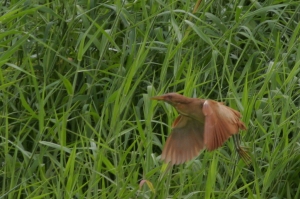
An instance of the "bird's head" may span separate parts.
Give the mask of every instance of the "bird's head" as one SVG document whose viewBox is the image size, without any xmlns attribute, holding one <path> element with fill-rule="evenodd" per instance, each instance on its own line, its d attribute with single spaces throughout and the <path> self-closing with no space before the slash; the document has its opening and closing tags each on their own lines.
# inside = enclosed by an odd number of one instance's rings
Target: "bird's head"
<svg viewBox="0 0 300 199">
<path fill-rule="evenodd" d="M 184 114 L 186 108 L 184 107 L 187 105 L 190 103 L 191 103 L 191 98 L 186 97 L 176 93 L 168 93 L 160 96 L 156 96 L 151 98 L 153 100 L 159 100 L 164 101 L 170 104 L 176 108 L 178 112 Z"/>
</svg>

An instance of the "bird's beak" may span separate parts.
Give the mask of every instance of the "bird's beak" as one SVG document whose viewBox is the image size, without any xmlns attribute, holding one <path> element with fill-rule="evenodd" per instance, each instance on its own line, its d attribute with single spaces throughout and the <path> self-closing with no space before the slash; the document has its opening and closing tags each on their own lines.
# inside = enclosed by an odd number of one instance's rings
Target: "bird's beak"
<svg viewBox="0 0 300 199">
<path fill-rule="evenodd" d="M 165 97 L 163 96 L 155 96 L 150 98 L 152 99 L 150 100 L 165 100 Z"/>
</svg>

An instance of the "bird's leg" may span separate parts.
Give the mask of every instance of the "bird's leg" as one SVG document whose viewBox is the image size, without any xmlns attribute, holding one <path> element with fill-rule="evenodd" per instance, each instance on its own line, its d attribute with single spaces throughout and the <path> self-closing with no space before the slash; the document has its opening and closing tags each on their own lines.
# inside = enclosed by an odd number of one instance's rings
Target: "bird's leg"
<svg viewBox="0 0 300 199">
<path fill-rule="evenodd" d="M 235 148 L 239 155 L 248 166 L 251 162 L 251 158 L 247 150 L 248 149 L 246 149 L 240 145 L 240 135 L 238 134 L 237 134 L 233 135 L 233 136 Z"/>
</svg>

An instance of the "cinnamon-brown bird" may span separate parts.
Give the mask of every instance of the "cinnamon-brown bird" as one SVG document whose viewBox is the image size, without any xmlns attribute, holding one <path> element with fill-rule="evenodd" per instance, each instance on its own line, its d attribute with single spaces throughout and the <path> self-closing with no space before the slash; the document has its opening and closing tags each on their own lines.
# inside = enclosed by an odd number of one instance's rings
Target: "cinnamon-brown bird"
<svg viewBox="0 0 300 199">
<path fill-rule="evenodd" d="M 170 93 L 160 96 L 152 97 L 152 99 L 165 101 L 173 106 L 179 112 L 179 116 L 175 120 L 172 125 L 172 131 L 166 142 L 162 152 L 161 159 L 172 165 L 180 164 L 190 160 L 197 156 L 201 150 L 205 148 L 210 151 L 214 150 L 222 146 L 222 145 L 231 135 L 238 134 L 239 129 L 246 130 L 244 123 L 240 120 L 241 114 L 237 111 L 219 102 L 213 100 L 193 98 L 186 97 L 176 93 Z M 250 162 L 250 157 L 246 151 L 239 145 L 239 141 L 236 137 L 234 143 L 237 151 L 247 164 Z"/>
</svg>

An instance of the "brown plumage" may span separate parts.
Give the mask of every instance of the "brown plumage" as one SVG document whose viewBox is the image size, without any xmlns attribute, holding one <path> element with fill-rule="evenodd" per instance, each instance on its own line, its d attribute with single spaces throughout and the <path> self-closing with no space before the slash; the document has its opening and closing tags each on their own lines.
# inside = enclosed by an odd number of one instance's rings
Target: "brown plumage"
<svg viewBox="0 0 300 199">
<path fill-rule="evenodd" d="M 165 162 L 174 165 L 180 164 L 190 160 L 197 156 L 201 150 L 205 148 L 210 151 L 219 148 L 230 136 L 238 133 L 239 129 L 246 130 L 244 123 L 240 120 L 241 114 L 237 111 L 227 106 L 222 103 L 211 100 L 207 100 L 194 98 L 189 98 L 176 93 L 169 93 L 164 95 L 154 97 L 151 99 L 164 101 L 175 107 L 180 115 L 175 120 L 172 125 L 172 131 L 165 144 L 161 157 Z M 239 145 L 238 141 L 234 141 L 237 150 L 247 164 L 250 160 L 249 155 Z"/>
</svg>

